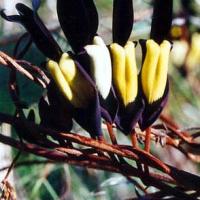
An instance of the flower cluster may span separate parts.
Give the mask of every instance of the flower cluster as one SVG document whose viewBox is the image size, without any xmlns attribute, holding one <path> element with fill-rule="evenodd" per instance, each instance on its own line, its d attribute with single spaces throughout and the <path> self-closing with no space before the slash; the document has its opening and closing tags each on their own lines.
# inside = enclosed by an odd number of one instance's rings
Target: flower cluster
<svg viewBox="0 0 200 200">
<path fill-rule="evenodd" d="M 51 77 L 51 82 L 48 88 L 48 103 L 42 98 L 39 105 L 42 123 L 48 126 L 54 126 L 54 128 L 63 130 L 70 130 L 72 125 L 72 118 L 94 137 L 100 137 L 102 133 L 101 126 L 101 118 L 111 124 L 115 123 L 118 129 L 127 134 L 134 130 L 136 123 L 139 123 L 140 128 L 144 130 L 152 124 L 158 117 L 166 103 L 169 89 L 167 74 L 168 68 L 168 63 L 171 44 L 167 39 L 171 24 L 172 14 L 172 0 L 154 0 L 154 9 L 151 30 L 150 39 L 140 41 L 143 55 L 143 60 L 140 72 L 138 70 L 135 54 L 136 42 L 128 41 L 133 28 L 134 16 L 132 0 L 114 0 L 113 7 L 113 43 L 107 46 L 101 37 L 97 34 L 98 24 L 98 14 L 93 0 L 57 0 L 57 12 L 61 27 L 73 51 L 74 52 L 63 52 L 56 42 L 39 17 L 36 10 L 39 8 L 40 1 L 33 0 L 33 10 L 21 3 L 15 5 L 20 15 L 8 16 L 1 10 L 1 16 L 9 21 L 18 22 L 24 26 L 31 36 L 36 45 L 48 59 L 46 66 L 50 73 Z"/>
</svg>

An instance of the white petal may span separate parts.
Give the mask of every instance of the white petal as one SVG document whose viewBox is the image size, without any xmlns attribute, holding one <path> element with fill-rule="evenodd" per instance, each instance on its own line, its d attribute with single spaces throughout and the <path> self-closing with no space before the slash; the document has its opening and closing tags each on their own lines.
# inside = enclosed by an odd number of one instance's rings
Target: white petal
<svg viewBox="0 0 200 200">
<path fill-rule="evenodd" d="M 97 36 L 94 39 L 94 45 L 87 45 L 85 48 L 86 51 L 90 57 L 91 63 L 91 72 L 94 80 L 95 80 L 97 88 L 104 99 L 106 99 L 110 91 L 111 87 L 112 74 L 111 63 L 110 53 L 109 53 L 108 49 L 101 38 Z"/>
</svg>

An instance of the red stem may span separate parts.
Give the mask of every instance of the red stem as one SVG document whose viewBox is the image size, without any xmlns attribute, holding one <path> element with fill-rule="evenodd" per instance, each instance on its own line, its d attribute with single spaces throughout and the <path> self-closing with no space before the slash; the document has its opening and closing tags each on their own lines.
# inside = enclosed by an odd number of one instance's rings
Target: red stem
<svg viewBox="0 0 200 200">
<path fill-rule="evenodd" d="M 108 122 L 106 122 L 107 129 L 111 140 L 112 144 L 116 145 L 117 144 L 117 140 L 113 131 L 112 124 L 111 124 Z"/>
<path fill-rule="evenodd" d="M 149 154 L 150 151 L 150 147 L 151 135 L 151 127 L 148 127 L 146 130 L 145 143 L 145 152 L 146 150 Z"/>
</svg>

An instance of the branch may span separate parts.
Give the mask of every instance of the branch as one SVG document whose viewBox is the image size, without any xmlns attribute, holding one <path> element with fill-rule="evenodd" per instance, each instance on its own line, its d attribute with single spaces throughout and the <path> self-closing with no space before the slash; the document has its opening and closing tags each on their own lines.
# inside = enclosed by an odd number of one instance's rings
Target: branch
<svg viewBox="0 0 200 200">
<path fill-rule="evenodd" d="M 18 61 L 17 63 L 17 61 L 6 54 L 4 52 L 0 51 L 0 64 L 13 70 L 15 70 L 19 72 L 25 76 L 32 81 L 33 81 L 38 84 L 44 88 L 46 88 L 47 85 L 46 80 L 47 82 L 47 77 L 44 78 L 44 73 L 41 74 L 41 70 L 37 67 L 32 65 L 28 65 L 32 67 L 35 72 L 37 68 L 37 70 L 38 74 L 40 71 L 40 74 L 36 75 L 34 75 L 27 70 L 19 64 L 20 62 Z M 42 75 L 42 76 L 40 79 L 38 76 Z"/>
</svg>

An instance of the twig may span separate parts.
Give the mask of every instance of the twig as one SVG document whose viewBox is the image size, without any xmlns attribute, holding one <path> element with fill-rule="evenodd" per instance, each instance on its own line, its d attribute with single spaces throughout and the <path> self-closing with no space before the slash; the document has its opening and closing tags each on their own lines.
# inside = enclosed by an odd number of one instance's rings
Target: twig
<svg viewBox="0 0 200 200">
<path fill-rule="evenodd" d="M 12 58 L 6 54 L 1 51 L 0 52 L 0 64 L 4 65 L 4 66 L 20 72 L 21 73 L 29 79 L 40 85 L 44 88 L 46 88 L 46 85 L 44 81 L 36 76 L 34 76 L 29 72 L 26 70 L 20 65 Z"/>
</svg>

